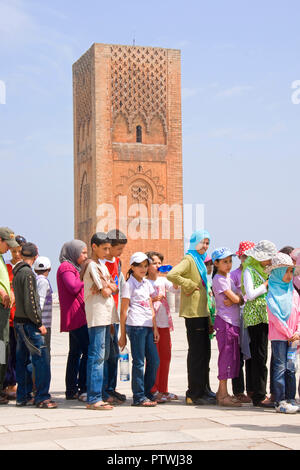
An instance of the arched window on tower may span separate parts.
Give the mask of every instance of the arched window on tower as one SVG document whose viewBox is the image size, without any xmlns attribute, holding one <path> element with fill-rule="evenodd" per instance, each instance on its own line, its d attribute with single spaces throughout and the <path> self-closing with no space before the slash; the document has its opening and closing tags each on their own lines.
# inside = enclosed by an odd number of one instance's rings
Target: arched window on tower
<svg viewBox="0 0 300 470">
<path fill-rule="evenodd" d="M 136 142 L 138 143 L 142 143 L 142 128 L 139 124 L 137 127 L 136 125 Z"/>
</svg>

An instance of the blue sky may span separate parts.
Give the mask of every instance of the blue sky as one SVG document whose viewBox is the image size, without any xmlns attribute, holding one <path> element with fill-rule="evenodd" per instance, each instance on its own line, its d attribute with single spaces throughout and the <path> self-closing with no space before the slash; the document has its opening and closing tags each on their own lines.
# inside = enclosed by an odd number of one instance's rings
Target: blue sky
<svg viewBox="0 0 300 470">
<path fill-rule="evenodd" d="M 300 106 L 292 103 L 292 83 L 300 78 L 300 35 L 299 24 L 300 4 L 296 1 L 234 1 L 170 0 L 145 2 L 133 0 L 97 1 L 62 1 L 0 0 L 0 79 L 6 86 L 6 104 L 0 104 L 1 222 L 38 244 L 41 255 L 50 256 L 54 267 L 50 278 L 54 282 L 60 248 L 64 242 L 73 238 L 73 135 L 72 112 L 72 64 L 95 42 L 123 44 L 131 44 L 134 36 L 137 45 L 182 49 L 183 166 L 184 170 L 184 203 L 205 204 L 205 225 L 212 235 L 212 247 L 224 245 L 236 249 L 240 240 L 250 239 L 256 242 L 262 239 L 273 240 L 279 248 L 286 244 L 300 247 L 299 186 Z"/>
</svg>

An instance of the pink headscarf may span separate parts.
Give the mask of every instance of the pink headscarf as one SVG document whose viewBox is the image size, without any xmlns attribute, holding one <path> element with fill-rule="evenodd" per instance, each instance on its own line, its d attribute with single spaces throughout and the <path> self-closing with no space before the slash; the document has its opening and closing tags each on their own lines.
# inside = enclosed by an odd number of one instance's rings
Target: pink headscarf
<svg viewBox="0 0 300 470">
<path fill-rule="evenodd" d="M 293 280 L 294 285 L 299 291 L 300 289 L 300 275 L 296 276 L 295 276 Z M 300 253 L 299 253 L 296 260 L 296 266 L 299 265 L 300 265 Z"/>
</svg>

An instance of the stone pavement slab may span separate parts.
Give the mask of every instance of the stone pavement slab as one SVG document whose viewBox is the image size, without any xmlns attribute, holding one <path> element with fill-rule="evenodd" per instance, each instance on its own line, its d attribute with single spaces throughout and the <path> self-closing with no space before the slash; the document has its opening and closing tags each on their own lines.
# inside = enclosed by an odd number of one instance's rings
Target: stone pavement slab
<svg viewBox="0 0 300 470">
<path fill-rule="evenodd" d="M 124 405 L 116 407 L 111 411 L 101 411 L 87 410 L 84 403 L 77 400 L 66 401 L 64 397 L 65 383 L 65 371 L 68 349 L 68 335 L 59 331 L 59 308 L 55 306 L 53 315 L 51 367 L 52 371 L 51 394 L 60 407 L 52 410 L 43 410 L 33 407 L 17 408 L 12 400 L 9 405 L 0 407 L 0 450 L 73 450 L 86 449 L 103 450 L 129 450 L 133 452 L 145 450 L 237 450 L 277 450 L 300 449 L 300 413 L 296 415 L 286 415 L 278 414 L 273 410 L 254 408 L 251 404 L 247 404 L 238 409 L 213 406 L 188 406 L 183 403 L 187 386 L 186 367 L 187 346 L 184 322 L 177 314 L 173 314 L 175 330 L 172 334 L 173 347 L 169 383 L 169 390 L 179 396 L 179 400 L 148 409 L 131 407 L 131 382 L 118 382 L 118 390 L 129 398 Z M 217 364 L 218 352 L 215 338 L 212 342 L 212 350 L 210 380 L 212 389 L 216 390 L 218 385 L 217 374 Z"/>
</svg>

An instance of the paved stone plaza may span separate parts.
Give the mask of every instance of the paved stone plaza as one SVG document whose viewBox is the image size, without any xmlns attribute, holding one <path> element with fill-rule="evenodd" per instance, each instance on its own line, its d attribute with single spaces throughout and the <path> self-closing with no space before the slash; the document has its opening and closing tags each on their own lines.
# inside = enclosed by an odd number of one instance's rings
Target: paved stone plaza
<svg viewBox="0 0 300 470">
<path fill-rule="evenodd" d="M 84 404 L 78 401 L 64 401 L 64 383 L 65 367 L 68 348 L 68 335 L 59 333 L 59 308 L 55 306 L 53 316 L 52 363 L 52 380 L 51 393 L 59 404 L 59 408 L 51 410 L 43 410 L 32 407 L 17 408 L 14 402 L 0 408 L 0 449 L 53 450 L 103 450 L 118 449 L 137 450 L 146 449 L 193 450 L 197 449 L 274 450 L 300 449 L 300 413 L 293 415 L 278 414 L 273 410 L 256 409 L 247 404 L 238 409 L 213 406 L 185 406 L 184 401 L 186 386 L 186 342 L 184 321 L 175 314 L 174 319 L 175 330 L 172 334 L 173 342 L 173 353 L 170 376 L 170 391 L 180 395 L 180 401 L 160 405 L 151 409 L 131 408 L 131 396 L 130 383 L 119 383 L 118 390 L 126 394 L 129 398 L 126 404 L 115 408 L 111 411 L 97 411 L 87 410 Z M 212 348 L 211 373 L 211 386 L 214 391 L 217 387 L 217 344 L 213 339 Z"/>
</svg>

